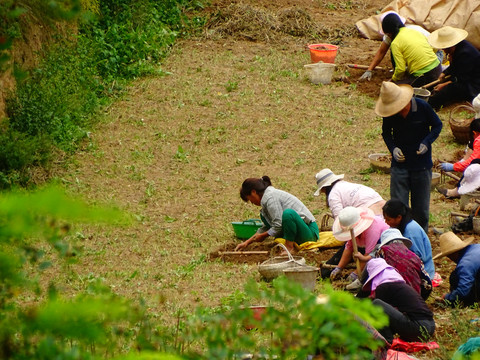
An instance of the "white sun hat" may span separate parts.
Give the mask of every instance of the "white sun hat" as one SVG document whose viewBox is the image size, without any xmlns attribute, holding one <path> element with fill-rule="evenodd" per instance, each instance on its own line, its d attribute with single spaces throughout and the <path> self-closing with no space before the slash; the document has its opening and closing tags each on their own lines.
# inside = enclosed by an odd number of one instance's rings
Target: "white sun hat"
<svg viewBox="0 0 480 360">
<path fill-rule="evenodd" d="M 334 222 L 332 228 L 333 234 L 336 239 L 340 241 L 346 241 L 351 240 L 351 235 L 350 230 L 353 228 L 354 236 L 358 236 L 371 226 L 374 220 L 375 216 L 374 212 L 370 209 L 365 207 L 359 207 L 359 208 L 348 206 L 341 210 Z"/>
</svg>

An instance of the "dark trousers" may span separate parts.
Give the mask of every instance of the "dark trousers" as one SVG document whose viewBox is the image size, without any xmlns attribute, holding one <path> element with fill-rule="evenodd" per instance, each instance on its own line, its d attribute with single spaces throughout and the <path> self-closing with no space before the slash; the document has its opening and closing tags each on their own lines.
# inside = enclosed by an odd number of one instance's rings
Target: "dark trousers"
<svg viewBox="0 0 480 360">
<path fill-rule="evenodd" d="M 380 333 L 384 336 L 387 341 L 392 342 L 395 334 L 398 334 L 403 341 L 424 341 L 434 334 L 435 328 L 435 323 L 433 319 L 412 320 L 394 307 L 380 299 L 374 299 L 373 304 L 382 307 L 389 320 L 389 325 L 379 330 Z"/>
<path fill-rule="evenodd" d="M 430 192 L 432 173 L 431 169 L 426 170 L 412 171 L 396 167 L 391 167 L 390 193 L 391 199 L 397 199 L 403 202 L 406 206 L 410 206 L 412 210 L 412 218 L 428 233 L 430 194 Z"/>
<path fill-rule="evenodd" d="M 466 87 L 462 83 L 454 82 L 444 87 L 440 92 L 436 92 L 430 97 L 428 102 L 434 110 L 437 110 L 444 106 L 454 103 L 466 101 L 472 102 L 473 96 L 467 91 Z"/>
</svg>

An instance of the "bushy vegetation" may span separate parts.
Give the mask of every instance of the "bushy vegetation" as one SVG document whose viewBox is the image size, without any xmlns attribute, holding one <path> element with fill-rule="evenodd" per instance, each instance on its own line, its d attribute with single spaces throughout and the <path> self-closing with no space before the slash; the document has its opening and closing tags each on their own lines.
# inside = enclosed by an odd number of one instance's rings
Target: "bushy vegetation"
<svg viewBox="0 0 480 360">
<path fill-rule="evenodd" d="M 250 352 L 267 354 L 282 359 L 300 359 L 310 354 L 321 353 L 325 359 L 336 359 L 340 356 L 366 360 L 379 345 L 358 319 L 363 319 L 376 326 L 385 325 L 386 317 L 368 301 L 360 301 L 345 293 L 325 288 L 328 298 L 319 302 L 314 294 L 283 278 L 278 279 L 272 287 L 250 282 L 241 296 L 234 296 L 216 309 L 200 308 L 192 315 L 179 313 L 179 321 L 175 326 L 167 327 L 159 320 L 152 319 L 142 304 L 117 296 L 96 277 L 86 278 L 84 288 L 71 298 L 64 297 L 58 289 L 54 276 L 43 276 L 55 258 L 65 263 L 64 271 L 69 273 L 68 264 L 76 261 L 82 250 L 82 237 L 75 233 L 75 222 L 114 222 L 116 226 L 127 226 L 129 218 L 115 209 L 91 208 L 79 201 L 68 198 L 58 189 L 52 188 L 26 194 L 13 192 L 3 196 L 0 203 L 0 359 L 163 359 L 168 360 L 183 359 L 233 359 Z M 268 310 L 260 320 L 252 320 L 252 313 L 248 306 L 253 300 L 268 305 Z M 249 331 L 244 328 L 246 323 L 252 323 L 257 330 Z"/>
<path fill-rule="evenodd" d="M 22 29 L 33 15 L 42 14 L 43 24 L 53 31 L 55 22 L 61 19 L 75 20 L 71 33 L 67 36 L 58 37 L 43 53 L 41 63 L 37 68 L 28 70 L 15 67 L 14 72 L 17 76 L 17 88 L 15 93 L 10 94 L 7 104 L 8 122 L 5 122 L 0 140 L 0 159 L 8 159 L 0 162 L 0 187 L 6 188 L 14 184 L 27 185 L 29 181 L 28 171 L 30 167 L 47 163 L 54 148 L 69 153 L 74 152 L 98 117 L 96 113 L 101 105 L 106 103 L 131 79 L 153 73 L 162 73 L 158 64 L 178 37 L 185 36 L 203 22 L 200 18 L 186 15 L 203 7 L 203 2 L 194 0 L 173 0 L 165 1 L 143 0 L 97 0 L 40 2 L 33 0 L 21 3 L 11 0 L 0 6 L 0 15 L 5 21 L 0 29 L 5 36 L 0 39 L 0 51 L 10 48 L 12 40 L 21 36 Z M 4 71 L 9 60 L 7 52 L 3 51 L 0 63 Z M 10 141 L 17 138 L 22 140 L 13 146 Z"/>
</svg>

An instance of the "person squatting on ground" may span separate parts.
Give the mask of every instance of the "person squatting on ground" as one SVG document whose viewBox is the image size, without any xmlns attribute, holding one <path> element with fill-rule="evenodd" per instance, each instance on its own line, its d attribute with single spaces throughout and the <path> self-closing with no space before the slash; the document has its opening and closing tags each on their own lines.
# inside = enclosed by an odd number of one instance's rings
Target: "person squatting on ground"
<svg viewBox="0 0 480 360">
<path fill-rule="evenodd" d="M 410 28 L 405 27 L 398 14 L 392 13 L 385 16 L 382 22 L 382 27 L 383 31 L 391 40 L 390 48 L 394 65 L 394 72 L 392 76 L 392 81 L 398 84 L 411 84 L 420 87 L 431 82 L 436 80 L 442 72 L 442 67 L 440 62 L 424 34 Z"/>
<path fill-rule="evenodd" d="M 389 324 L 378 331 L 391 343 L 396 333 L 401 339 L 405 341 L 425 341 L 432 336 L 435 330 L 435 324 L 432 312 L 419 294 L 410 286 L 406 284 L 402 276 L 382 258 L 375 258 L 368 261 L 366 267 L 368 274 L 368 278 L 363 288 L 364 291 L 368 292 L 373 300 L 373 304 L 382 307 L 389 320 Z"/>
<path fill-rule="evenodd" d="M 353 256 L 366 263 L 373 258 L 383 258 L 387 264 L 395 268 L 402 276 L 406 283 L 410 286 L 426 300 L 432 291 L 432 285 L 431 280 L 427 272 L 425 271 L 423 262 L 413 251 L 409 250 L 412 245 L 412 241 L 402 235 L 398 229 L 394 228 L 389 228 L 382 233 L 379 244 L 375 248 L 369 255 L 362 255 L 359 251 Z M 368 274 L 365 270 L 360 278 L 357 282 L 357 288 L 360 289 Z M 350 291 L 355 285 L 346 288 Z"/>
<path fill-rule="evenodd" d="M 241 250 L 248 246 L 251 242 L 262 241 L 269 236 L 277 237 L 282 237 L 286 240 L 285 245 L 289 251 L 294 251 L 294 243 L 301 244 L 307 241 L 316 241 L 319 236 L 319 229 L 315 218 L 305 205 L 295 196 L 284 191 L 276 189 L 272 186 L 270 178 L 266 175 L 261 178 L 249 178 L 244 181 L 240 190 L 240 196 L 245 203 L 249 201 L 253 204 L 261 207 L 260 215 L 264 225 L 251 237 L 237 246 L 234 251 Z"/>
<path fill-rule="evenodd" d="M 470 306 L 480 301 L 480 244 L 470 244 L 474 240 L 474 236 L 463 241 L 452 232 L 446 232 L 439 237 L 440 246 L 441 252 L 433 258 L 436 259 L 446 256 L 451 260 L 457 264 L 456 267 L 449 277 L 450 287 L 450 292 L 443 295 L 443 299 L 452 306 L 461 305 L 466 306 Z"/>
<path fill-rule="evenodd" d="M 469 42 L 465 40 L 468 35 L 466 30 L 445 26 L 431 33 L 427 40 L 431 46 L 439 49 L 443 49 L 446 54 L 450 64 L 443 72 L 440 76 L 438 80 L 445 80 L 446 76 L 451 76 L 448 80 L 440 83 L 435 87 L 432 95 L 429 99 L 430 105 L 436 110 L 444 106 L 454 103 L 465 101 L 471 102 L 480 92 L 480 52 Z"/>
<path fill-rule="evenodd" d="M 373 71 L 378 64 L 383 60 L 389 49 L 392 41 L 389 36 L 380 32 L 383 36 L 382 42 L 374 57 L 368 67 L 368 68 L 360 78 L 359 80 L 362 81 L 366 80 L 370 81 L 373 75 Z M 393 11 L 388 11 L 380 15 L 382 16 L 380 18 L 381 23 L 385 17 L 390 14 L 394 14 L 398 16 L 400 20 L 405 26 L 407 28 L 417 31 L 422 34 L 427 38 L 431 33 L 420 26 L 413 24 L 406 24 L 406 19 L 401 16 Z M 442 63 L 444 55 L 442 50 L 436 51 L 436 55 L 440 63 Z M 392 64 L 395 68 L 395 64 L 392 56 Z"/>
<path fill-rule="evenodd" d="M 480 188 L 480 159 L 474 159 L 471 163 L 465 170 L 462 177 L 457 185 L 454 189 L 438 188 L 436 189 L 447 198 L 456 198 L 469 193 L 474 192 Z"/>
<path fill-rule="evenodd" d="M 472 152 L 470 152 L 468 157 L 452 164 L 452 163 L 445 162 L 440 164 L 441 169 L 446 172 L 450 171 L 463 172 L 471 163 L 475 159 L 480 159 L 480 118 L 475 118 L 477 119 L 472 120 L 469 127 L 470 129 L 470 135 L 473 146 Z"/>
<path fill-rule="evenodd" d="M 446 172 L 454 171 L 459 172 L 465 172 L 468 166 L 476 159 L 480 159 L 480 118 L 475 118 L 470 124 L 470 142 L 472 145 L 472 151 L 466 151 L 467 156 L 463 158 L 463 159 L 452 164 L 452 163 L 445 162 L 440 164 L 441 169 Z M 452 198 L 457 197 L 461 195 L 458 191 L 458 186 L 459 188 L 461 180 L 455 189 L 450 189 L 440 188 L 436 189 L 441 193 L 448 198 Z"/>
<path fill-rule="evenodd" d="M 373 189 L 364 185 L 345 181 L 344 174 L 336 175 L 330 169 L 326 168 L 318 172 L 315 177 L 318 188 L 313 196 L 319 196 L 321 192 L 326 194 L 327 207 L 329 207 L 334 218 L 337 218 L 340 211 L 348 206 L 359 207 L 366 207 L 371 209 L 375 215 L 382 215 L 382 210 L 385 200 Z"/>
<path fill-rule="evenodd" d="M 428 231 L 430 192 L 433 165 L 432 158 L 432 144 L 438 137 L 442 128 L 442 122 L 427 102 L 413 97 L 413 88 L 409 85 L 397 85 L 391 82 L 383 82 L 381 87 L 380 94 L 375 107 L 376 114 L 383 117 L 382 134 L 384 141 L 392 156 L 390 186 L 390 198 L 401 200 L 405 205 L 409 206 L 409 197 L 411 202 L 412 216 L 426 232 Z"/>
<path fill-rule="evenodd" d="M 412 219 L 412 214 L 411 209 L 398 199 L 389 199 L 383 207 L 383 213 L 385 221 L 390 227 L 398 229 L 404 237 L 411 240 L 412 245 L 409 249 L 415 253 L 422 261 L 430 279 L 433 279 L 435 274 L 435 269 L 432 252 L 431 243 L 426 233 L 420 225 L 416 221 Z"/>
<path fill-rule="evenodd" d="M 353 249 L 351 234 L 351 229 L 353 231 L 358 248 L 363 248 L 366 254 L 372 252 L 380 238 L 382 232 L 389 227 L 380 216 L 375 216 L 372 210 L 368 208 L 363 208 L 347 207 L 341 210 L 332 227 L 333 234 L 337 240 L 343 241 L 347 241 L 343 252 L 339 262 L 330 275 L 330 279 L 334 280 L 340 277 L 342 271 L 348 263 L 352 261 Z M 349 282 L 355 281 L 359 275 L 355 269 L 348 277 Z M 360 262 L 360 270 L 362 271 L 365 264 Z"/>
</svg>

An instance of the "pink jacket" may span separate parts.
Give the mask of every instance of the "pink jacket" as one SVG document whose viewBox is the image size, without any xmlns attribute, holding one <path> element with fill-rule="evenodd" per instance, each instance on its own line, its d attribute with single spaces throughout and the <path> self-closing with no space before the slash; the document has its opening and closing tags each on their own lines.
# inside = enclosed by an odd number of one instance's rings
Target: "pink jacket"
<svg viewBox="0 0 480 360">
<path fill-rule="evenodd" d="M 365 254 L 369 254 L 373 250 L 377 243 L 383 231 L 389 228 L 389 224 L 386 224 L 382 216 L 377 215 L 374 219 L 373 223 L 363 232 L 357 237 L 357 247 L 365 247 Z M 353 249 L 351 239 L 346 244 L 346 249 Z"/>
</svg>

